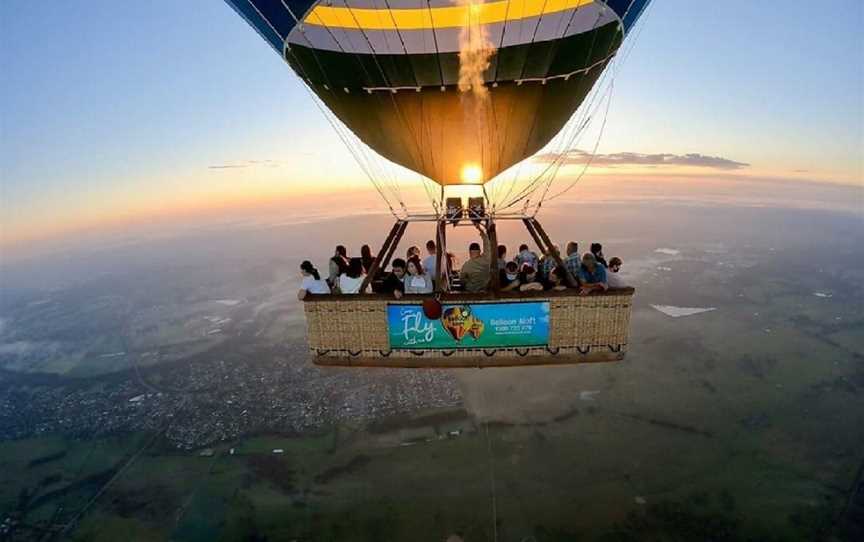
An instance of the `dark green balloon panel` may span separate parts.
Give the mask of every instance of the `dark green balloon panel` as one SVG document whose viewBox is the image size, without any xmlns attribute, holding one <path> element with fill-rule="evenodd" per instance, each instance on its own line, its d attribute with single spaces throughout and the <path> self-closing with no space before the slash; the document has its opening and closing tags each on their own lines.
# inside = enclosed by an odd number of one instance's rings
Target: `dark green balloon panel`
<svg viewBox="0 0 864 542">
<path fill-rule="evenodd" d="M 521 45 L 498 50 L 490 59 L 490 66 L 484 74 L 486 98 L 477 98 L 473 92 L 461 92 L 458 88 L 459 59 L 457 54 L 403 55 L 367 55 L 316 50 L 293 45 L 285 58 L 333 113 L 362 141 L 387 159 L 418 172 L 443 185 L 463 183 L 462 172 L 465 167 L 481 167 L 483 182 L 537 152 L 557 134 L 583 101 L 620 44 L 622 37 L 617 24 L 610 24 L 589 32 L 554 41 Z"/>
</svg>

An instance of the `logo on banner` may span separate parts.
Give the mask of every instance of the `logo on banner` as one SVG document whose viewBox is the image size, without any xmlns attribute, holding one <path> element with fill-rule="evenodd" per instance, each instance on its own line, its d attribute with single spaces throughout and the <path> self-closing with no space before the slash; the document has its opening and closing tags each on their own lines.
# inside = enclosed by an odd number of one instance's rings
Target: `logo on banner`
<svg viewBox="0 0 864 542">
<path fill-rule="evenodd" d="M 473 315 L 471 308 L 465 305 L 460 305 L 446 309 L 443 313 L 441 320 L 442 325 L 447 332 L 452 336 L 455 341 L 461 342 L 465 335 L 469 335 L 475 340 L 479 339 L 484 330 L 484 323 Z"/>
</svg>

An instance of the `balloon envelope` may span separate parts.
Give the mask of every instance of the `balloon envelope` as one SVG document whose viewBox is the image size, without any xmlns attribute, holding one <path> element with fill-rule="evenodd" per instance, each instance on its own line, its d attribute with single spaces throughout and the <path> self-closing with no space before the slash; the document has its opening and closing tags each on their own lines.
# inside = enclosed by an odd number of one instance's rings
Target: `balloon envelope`
<svg viewBox="0 0 864 542">
<path fill-rule="evenodd" d="M 510 166 L 530 156 L 547 144 L 573 115 L 619 47 L 626 33 L 650 0 L 510 0 L 491 1 L 469 0 L 456 4 L 449 0 L 227 0 L 280 54 L 332 112 L 367 145 L 390 160 L 426 176 L 440 184 L 483 184 Z"/>
</svg>

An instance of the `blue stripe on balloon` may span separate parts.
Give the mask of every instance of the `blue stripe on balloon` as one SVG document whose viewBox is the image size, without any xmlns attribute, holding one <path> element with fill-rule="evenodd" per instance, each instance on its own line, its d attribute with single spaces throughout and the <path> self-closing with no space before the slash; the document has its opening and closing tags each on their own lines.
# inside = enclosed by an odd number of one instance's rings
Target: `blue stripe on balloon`
<svg viewBox="0 0 864 542">
<path fill-rule="evenodd" d="M 231 6 L 282 56 L 284 42 L 289 33 L 296 25 L 295 17 L 301 20 L 316 2 L 318 0 L 224 0 Z"/>
<path fill-rule="evenodd" d="M 300 20 L 318 0 L 224 0 L 230 5 L 282 56 L 284 41 L 296 24 L 294 16 Z M 605 0 L 606 4 L 621 18 L 626 32 L 635 24 L 647 5 L 652 0 Z"/>
<path fill-rule="evenodd" d="M 647 5 L 652 0 L 606 0 L 606 4 L 621 18 L 625 29 L 625 34 L 635 24 Z"/>
<path fill-rule="evenodd" d="M 283 0 L 264 0 L 250 0 L 258 9 L 275 29 L 281 34 L 283 38 L 288 36 L 289 32 L 294 28 L 296 22 L 292 14 L 301 20 L 308 10 L 315 2 L 315 0 Z"/>
<path fill-rule="evenodd" d="M 281 56 L 283 51 L 284 38 L 275 31 L 255 8 L 250 0 L 224 0 L 230 6 L 254 28 Z"/>
</svg>

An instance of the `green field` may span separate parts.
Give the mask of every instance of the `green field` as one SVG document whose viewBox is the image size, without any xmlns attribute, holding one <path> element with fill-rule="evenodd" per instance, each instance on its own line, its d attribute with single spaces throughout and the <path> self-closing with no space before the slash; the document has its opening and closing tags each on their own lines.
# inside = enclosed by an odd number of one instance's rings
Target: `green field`
<svg viewBox="0 0 864 542">
<path fill-rule="evenodd" d="M 809 540 L 828 526 L 842 502 L 842 480 L 849 480 L 843 467 L 814 472 L 805 451 L 791 445 L 795 436 L 772 431 L 761 435 L 741 431 L 723 436 L 700 425 L 679 425 L 648 414 L 642 418 L 590 405 L 546 424 L 478 424 L 463 412 L 439 413 L 366 428 L 342 426 L 319 434 L 300 437 L 263 436 L 217 446 L 212 457 L 170 451 L 157 440 L 117 478 L 70 531 L 74 540 L 443 540 L 454 533 L 466 540 L 494 540 L 492 485 L 498 540 L 566 540 L 703 539 Z M 3 510 L 25 509 L 24 524 L 62 524 L 94 495 L 100 484 L 151 439 L 141 436 L 86 442 L 50 438 L 0 444 L 3 471 L 17 474 L 1 486 Z M 21 505 L 21 490 L 32 491 L 27 505 Z M 460 436 L 446 435 L 461 428 Z"/>
</svg>

